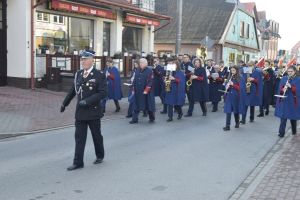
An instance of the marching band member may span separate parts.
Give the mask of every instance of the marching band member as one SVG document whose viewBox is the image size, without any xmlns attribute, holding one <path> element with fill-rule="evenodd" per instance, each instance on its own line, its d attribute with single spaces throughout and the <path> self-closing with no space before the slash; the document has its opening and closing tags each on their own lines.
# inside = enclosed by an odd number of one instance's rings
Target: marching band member
<svg viewBox="0 0 300 200">
<path fill-rule="evenodd" d="M 245 82 L 239 71 L 239 67 L 235 66 L 232 66 L 230 70 L 230 74 L 228 78 L 228 80 L 225 85 L 224 104 L 224 113 L 226 113 L 226 124 L 224 128 L 222 129 L 225 131 L 229 131 L 230 129 L 231 121 L 231 117 L 232 113 L 234 113 L 235 123 L 235 128 L 239 128 L 239 116 L 240 114 L 244 114 L 244 102 L 241 101 L 243 100 L 241 97 L 243 92 L 245 92 Z"/>
<path fill-rule="evenodd" d="M 274 95 L 274 80 L 275 78 L 273 69 L 271 67 L 271 62 L 267 60 L 266 62 L 265 60 L 265 67 L 262 71 L 263 75 L 263 102 L 261 106 L 260 107 L 260 114 L 256 117 L 262 117 L 265 115 L 263 114 L 268 115 L 269 113 L 269 106 L 271 105 Z M 264 112 L 265 109 L 265 114 Z"/>
<path fill-rule="evenodd" d="M 105 112 L 106 103 L 107 99 L 111 99 L 114 100 L 114 101 L 116 108 L 115 112 L 119 112 L 120 110 L 119 100 L 121 100 L 123 96 L 121 86 L 121 81 L 120 74 L 118 70 L 114 65 L 113 67 L 113 60 L 110 58 L 108 58 L 106 63 L 107 67 L 103 70 L 106 75 L 107 79 L 108 93 L 108 98 L 102 101 L 102 104 L 103 112 Z"/>
<path fill-rule="evenodd" d="M 193 73 L 190 77 L 191 82 L 192 80 L 192 88 L 191 86 L 189 90 L 190 92 L 190 99 L 188 113 L 184 116 L 187 117 L 191 117 L 193 112 L 195 102 L 199 102 L 203 113 L 203 117 L 207 115 L 206 101 L 207 102 L 209 98 L 209 91 L 208 80 L 206 75 L 206 71 L 204 67 L 202 67 L 203 63 L 201 59 L 197 58 L 193 60 L 195 68 Z"/>
<path fill-rule="evenodd" d="M 215 71 L 210 77 L 210 99 L 212 103 L 213 107 L 212 112 L 217 112 L 218 108 L 218 103 L 221 101 L 222 97 L 223 94 L 219 91 L 222 90 L 224 88 L 223 83 L 224 83 L 224 79 L 220 70 L 220 66 L 219 65 L 215 65 L 214 67 L 214 71 Z"/>
<path fill-rule="evenodd" d="M 168 117 L 169 117 L 167 121 L 169 122 L 173 121 L 173 113 L 174 107 L 178 114 L 178 115 L 177 119 L 180 120 L 181 119 L 183 114 L 182 109 L 183 104 L 184 106 L 185 100 L 185 77 L 184 73 L 180 70 L 180 65 L 178 61 L 171 63 L 176 65 L 176 71 L 172 72 L 172 74 L 168 77 L 166 77 L 166 82 L 167 80 L 171 81 L 170 84 L 170 91 L 166 91 L 165 102 L 168 106 Z"/>
<path fill-rule="evenodd" d="M 164 106 L 163 111 L 161 111 L 161 114 L 166 114 L 167 112 L 167 107 L 164 102 L 164 97 L 165 95 L 163 90 L 164 84 L 164 78 L 165 72 L 164 67 L 161 66 L 159 62 L 159 58 L 154 58 L 153 74 L 154 76 L 153 83 L 154 93 L 155 97 L 160 97 L 161 101 Z"/>
<path fill-rule="evenodd" d="M 194 70 L 194 66 L 190 61 L 189 55 L 185 54 L 184 54 L 183 58 L 183 62 L 181 64 L 181 69 L 184 70 L 185 74 L 185 78 L 187 82 L 190 78 L 192 74 L 192 71 L 190 70 Z M 186 92 L 189 104 L 191 100 L 191 93 L 192 85 L 189 90 L 187 86 L 186 87 Z"/>
<path fill-rule="evenodd" d="M 133 81 L 134 101 L 134 110 L 133 114 L 132 119 L 129 124 L 133 124 L 138 123 L 138 116 L 140 111 L 148 111 L 149 119 L 149 123 L 153 123 L 155 120 L 155 100 L 153 88 L 153 70 L 148 67 L 148 63 L 146 59 L 142 57 L 139 61 L 139 67 L 136 71 L 135 76 Z"/>
<path fill-rule="evenodd" d="M 287 120 L 289 119 L 291 123 L 292 133 L 294 135 L 296 135 L 297 131 L 297 122 L 300 118 L 300 106 L 299 102 L 300 94 L 300 78 L 296 76 L 297 71 L 296 67 L 292 66 L 287 69 L 288 76 L 284 76 L 281 80 L 279 87 L 278 94 L 280 94 L 277 99 L 275 111 L 275 116 L 279 117 L 281 120 L 279 130 L 279 137 L 284 137 L 285 133 L 286 125 Z"/>
<path fill-rule="evenodd" d="M 134 79 L 137 68 L 138 70 L 139 65 L 138 61 L 135 61 L 133 64 L 132 74 L 130 80 L 130 85 L 128 93 L 128 99 L 129 105 L 126 118 L 131 118 L 133 113 L 134 107 L 134 93 L 133 89 L 134 89 L 132 84 L 133 84 Z"/>
<path fill-rule="evenodd" d="M 263 89 L 262 74 L 261 70 L 254 66 L 254 62 L 250 61 L 248 67 L 247 66 L 241 67 L 242 71 L 241 73 L 243 77 L 246 82 L 246 93 L 242 92 L 245 106 L 245 112 L 242 116 L 241 124 L 245 124 L 246 122 L 246 118 L 248 107 L 250 107 L 250 122 L 254 122 L 255 106 L 261 106 L 262 104 L 262 95 Z"/>
</svg>

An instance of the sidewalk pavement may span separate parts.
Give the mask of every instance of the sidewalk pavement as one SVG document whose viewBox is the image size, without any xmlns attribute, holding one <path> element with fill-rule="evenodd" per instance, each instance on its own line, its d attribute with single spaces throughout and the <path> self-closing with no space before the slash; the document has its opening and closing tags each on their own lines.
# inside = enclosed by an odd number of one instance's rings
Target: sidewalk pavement
<svg viewBox="0 0 300 200">
<path fill-rule="evenodd" d="M 11 87 L 0 87 L 0 139 L 16 135 L 28 134 L 33 132 L 59 128 L 67 126 L 73 126 L 75 121 L 74 119 L 75 105 L 77 100 L 74 98 L 70 105 L 66 109 L 65 113 L 60 113 L 60 107 L 66 95 L 64 92 L 55 92 L 44 89 L 28 90 Z M 121 113 L 114 113 L 115 107 L 113 101 L 108 101 L 104 119 L 125 117 L 128 106 L 127 98 L 124 98 L 120 103 L 121 109 Z"/>
<path fill-rule="evenodd" d="M 289 135 L 283 139 L 279 139 L 277 143 L 274 146 L 258 165 L 249 175 L 245 180 L 235 192 L 229 199 L 234 200 L 300 200 L 300 135 L 293 136 Z M 297 131 L 300 133 L 300 130 Z"/>
</svg>

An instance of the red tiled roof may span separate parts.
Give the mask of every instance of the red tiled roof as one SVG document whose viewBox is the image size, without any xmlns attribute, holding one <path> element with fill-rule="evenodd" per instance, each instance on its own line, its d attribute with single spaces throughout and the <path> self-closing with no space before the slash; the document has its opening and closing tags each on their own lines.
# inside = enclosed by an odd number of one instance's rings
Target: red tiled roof
<svg viewBox="0 0 300 200">
<path fill-rule="evenodd" d="M 253 11 L 256 5 L 255 2 L 249 2 L 247 3 L 242 3 L 242 4 L 247 11 L 251 13 L 253 13 Z"/>
</svg>

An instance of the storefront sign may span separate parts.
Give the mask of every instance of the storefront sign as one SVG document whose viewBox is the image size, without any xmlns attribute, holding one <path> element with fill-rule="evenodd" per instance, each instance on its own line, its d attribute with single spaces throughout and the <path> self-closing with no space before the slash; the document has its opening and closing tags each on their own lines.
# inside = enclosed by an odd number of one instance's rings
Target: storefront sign
<svg viewBox="0 0 300 200">
<path fill-rule="evenodd" d="M 126 22 L 138 24 L 145 25 L 147 25 L 152 26 L 150 25 L 156 26 L 160 26 L 160 21 L 146 18 L 138 16 L 127 14 L 125 20 Z"/>
<path fill-rule="evenodd" d="M 116 16 L 112 11 L 103 9 L 95 8 L 87 6 L 84 6 L 79 4 L 66 2 L 61 0 L 52 0 L 49 7 L 50 7 L 50 9 L 62 11 L 72 12 L 76 13 L 89 15 L 96 16 L 104 18 L 112 19 L 116 20 Z"/>
</svg>

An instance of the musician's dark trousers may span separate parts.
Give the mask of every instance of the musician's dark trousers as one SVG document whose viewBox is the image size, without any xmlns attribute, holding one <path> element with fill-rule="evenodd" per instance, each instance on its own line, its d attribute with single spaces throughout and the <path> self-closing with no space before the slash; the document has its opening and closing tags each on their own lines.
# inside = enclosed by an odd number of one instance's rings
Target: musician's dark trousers
<svg viewBox="0 0 300 200">
<path fill-rule="evenodd" d="M 190 99 L 188 113 L 190 115 L 192 115 L 194 109 L 194 105 L 195 103 L 193 99 Z M 206 115 L 207 111 L 206 102 L 201 101 L 199 102 L 200 104 L 201 109 L 204 115 L 205 113 Z"/>
<path fill-rule="evenodd" d="M 176 112 L 177 110 L 178 115 L 182 115 L 182 106 L 174 105 L 176 106 L 170 105 L 168 105 L 168 116 L 171 120 L 173 118 L 174 108 L 175 108 Z"/>
<path fill-rule="evenodd" d="M 260 114 L 264 115 L 264 108 L 268 114 L 269 110 L 269 105 L 264 105 L 266 106 L 260 106 Z"/>
<path fill-rule="evenodd" d="M 133 112 L 134 102 L 130 102 L 129 105 L 127 113 L 127 116 L 132 116 Z"/>
<path fill-rule="evenodd" d="M 76 165 L 82 165 L 84 164 L 83 160 L 86 141 L 87 135 L 87 130 L 89 126 L 91 132 L 94 144 L 95 152 L 97 158 L 101 158 L 102 159 L 104 158 L 104 154 L 103 137 L 101 134 L 101 124 L 100 119 L 95 119 L 97 120 L 90 120 L 86 121 L 80 120 L 76 120 L 75 123 L 76 130 L 75 131 L 75 154 L 73 164 Z"/>
<path fill-rule="evenodd" d="M 231 113 L 227 113 L 226 116 L 226 126 L 229 127 L 230 127 L 231 123 L 231 116 L 232 114 Z M 239 118 L 240 118 L 238 113 L 235 113 L 234 116 L 236 125 L 237 124 L 239 124 Z"/>
<path fill-rule="evenodd" d="M 281 118 L 281 120 L 279 130 L 279 136 L 282 136 L 282 138 L 285 134 L 285 132 L 287 120 L 286 118 Z M 297 130 L 297 121 L 295 120 L 290 120 L 292 130 L 292 134 L 296 134 Z"/>
<path fill-rule="evenodd" d="M 255 106 L 250 106 L 250 119 L 252 122 L 254 120 L 255 108 Z M 245 106 L 245 114 L 242 115 L 242 121 L 246 121 L 246 119 L 248 108 L 249 106 Z"/>
<path fill-rule="evenodd" d="M 217 111 L 218 109 L 218 103 L 220 102 L 212 102 L 213 107 L 213 111 Z"/>
<path fill-rule="evenodd" d="M 132 118 L 132 121 L 138 122 L 138 118 L 139 114 L 140 111 L 136 110 L 134 110 Z M 155 120 L 155 117 L 154 112 L 150 111 L 145 111 L 143 112 L 148 112 L 149 118 L 151 120 Z"/>
</svg>

